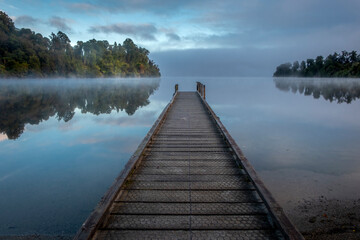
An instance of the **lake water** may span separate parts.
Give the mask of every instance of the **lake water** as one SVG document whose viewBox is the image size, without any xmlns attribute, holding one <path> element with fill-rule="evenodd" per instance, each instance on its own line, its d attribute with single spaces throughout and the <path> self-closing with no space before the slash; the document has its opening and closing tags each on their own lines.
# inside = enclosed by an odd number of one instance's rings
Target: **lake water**
<svg viewBox="0 0 360 240">
<path fill-rule="evenodd" d="M 300 201 L 324 196 L 335 199 L 360 199 L 360 147 L 360 81 L 355 79 L 284 79 L 262 78 L 175 78 L 163 77 L 159 79 L 90 79 L 14 80 L 0 81 L 0 235 L 21 234 L 73 235 L 89 215 L 142 140 L 172 96 L 176 82 L 181 90 L 196 90 L 196 80 L 206 84 L 207 101 L 222 121 L 270 190 L 287 212 Z"/>
</svg>

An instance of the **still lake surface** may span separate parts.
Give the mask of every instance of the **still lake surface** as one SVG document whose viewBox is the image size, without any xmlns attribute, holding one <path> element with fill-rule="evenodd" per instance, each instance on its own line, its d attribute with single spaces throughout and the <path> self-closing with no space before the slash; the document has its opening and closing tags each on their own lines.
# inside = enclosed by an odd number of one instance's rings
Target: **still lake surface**
<svg viewBox="0 0 360 240">
<path fill-rule="evenodd" d="M 196 80 L 206 84 L 207 101 L 224 124 L 275 197 L 286 211 L 296 206 L 299 201 L 314 199 L 324 196 L 330 199 L 360 199 L 360 79 L 346 79 L 202 78 L 177 78 L 163 77 L 159 79 L 72 79 L 32 80 L 0 80 L 0 235 L 15 234 L 34 234 L 73 235 L 89 215 L 142 140 L 172 96 L 175 83 L 179 84 L 179 90 L 196 90 Z"/>
</svg>

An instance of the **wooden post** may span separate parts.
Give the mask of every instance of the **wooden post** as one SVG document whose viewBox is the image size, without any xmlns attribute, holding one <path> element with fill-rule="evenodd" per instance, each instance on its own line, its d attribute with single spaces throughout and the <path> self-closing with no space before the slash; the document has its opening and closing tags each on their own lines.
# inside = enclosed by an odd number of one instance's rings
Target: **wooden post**
<svg viewBox="0 0 360 240">
<path fill-rule="evenodd" d="M 178 90 L 178 84 L 175 84 L 175 92 L 174 95 Z"/>
<path fill-rule="evenodd" d="M 203 91 L 203 97 L 205 100 L 206 96 L 206 88 L 205 87 L 207 86 L 203 85 L 204 90 Z"/>
<path fill-rule="evenodd" d="M 205 85 L 200 82 L 197 82 L 196 88 L 197 86 L 197 91 L 204 100 L 205 98 Z"/>
</svg>

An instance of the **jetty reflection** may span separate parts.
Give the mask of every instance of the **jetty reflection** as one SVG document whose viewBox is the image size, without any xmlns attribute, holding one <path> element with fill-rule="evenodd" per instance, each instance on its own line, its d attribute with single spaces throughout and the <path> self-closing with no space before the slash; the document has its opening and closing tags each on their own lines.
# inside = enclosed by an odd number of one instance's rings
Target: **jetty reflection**
<svg viewBox="0 0 360 240">
<path fill-rule="evenodd" d="M 356 79 L 316 79 L 294 78 L 274 78 L 274 82 L 277 88 L 283 91 L 290 91 L 294 93 L 298 93 L 303 94 L 306 96 L 313 96 L 313 98 L 318 99 L 322 96 L 326 100 L 331 102 L 335 101 L 338 103 L 345 103 L 349 104 L 354 101 L 360 98 L 360 81 Z"/>
<path fill-rule="evenodd" d="M 91 113 L 95 115 L 104 114 L 108 114 L 114 111 L 124 111 L 129 115 L 133 115 L 138 108 L 145 106 L 149 104 L 149 97 L 159 88 L 160 79 L 146 79 L 144 80 L 129 80 L 87 81 L 81 80 L 75 81 L 56 81 L 52 82 L 46 81 L 0 81 L 0 133 L 6 134 L 8 139 L 18 139 L 23 132 L 26 124 L 38 124 L 54 116 L 60 121 L 62 120 L 66 122 L 71 120 L 75 114 L 75 110 L 78 109 L 83 113 Z"/>
</svg>

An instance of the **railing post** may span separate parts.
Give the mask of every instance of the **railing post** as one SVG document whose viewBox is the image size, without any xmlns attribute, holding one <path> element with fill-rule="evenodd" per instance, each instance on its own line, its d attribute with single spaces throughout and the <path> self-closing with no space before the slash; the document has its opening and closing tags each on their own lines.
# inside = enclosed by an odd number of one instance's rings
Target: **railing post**
<svg viewBox="0 0 360 240">
<path fill-rule="evenodd" d="M 205 85 L 200 82 L 197 82 L 197 86 L 195 87 L 197 87 L 197 91 L 204 100 L 206 96 L 206 90 Z"/>
<path fill-rule="evenodd" d="M 196 90 L 204 100 L 205 98 L 205 93 L 206 95 L 205 90 L 205 85 L 200 82 L 196 82 Z"/>
<path fill-rule="evenodd" d="M 203 85 L 203 99 L 206 99 L 206 88 L 205 87 L 207 86 Z"/>
<path fill-rule="evenodd" d="M 178 84 L 175 84 L 175 89 L 174 96 L 178 90 Z"/>
</svg>

